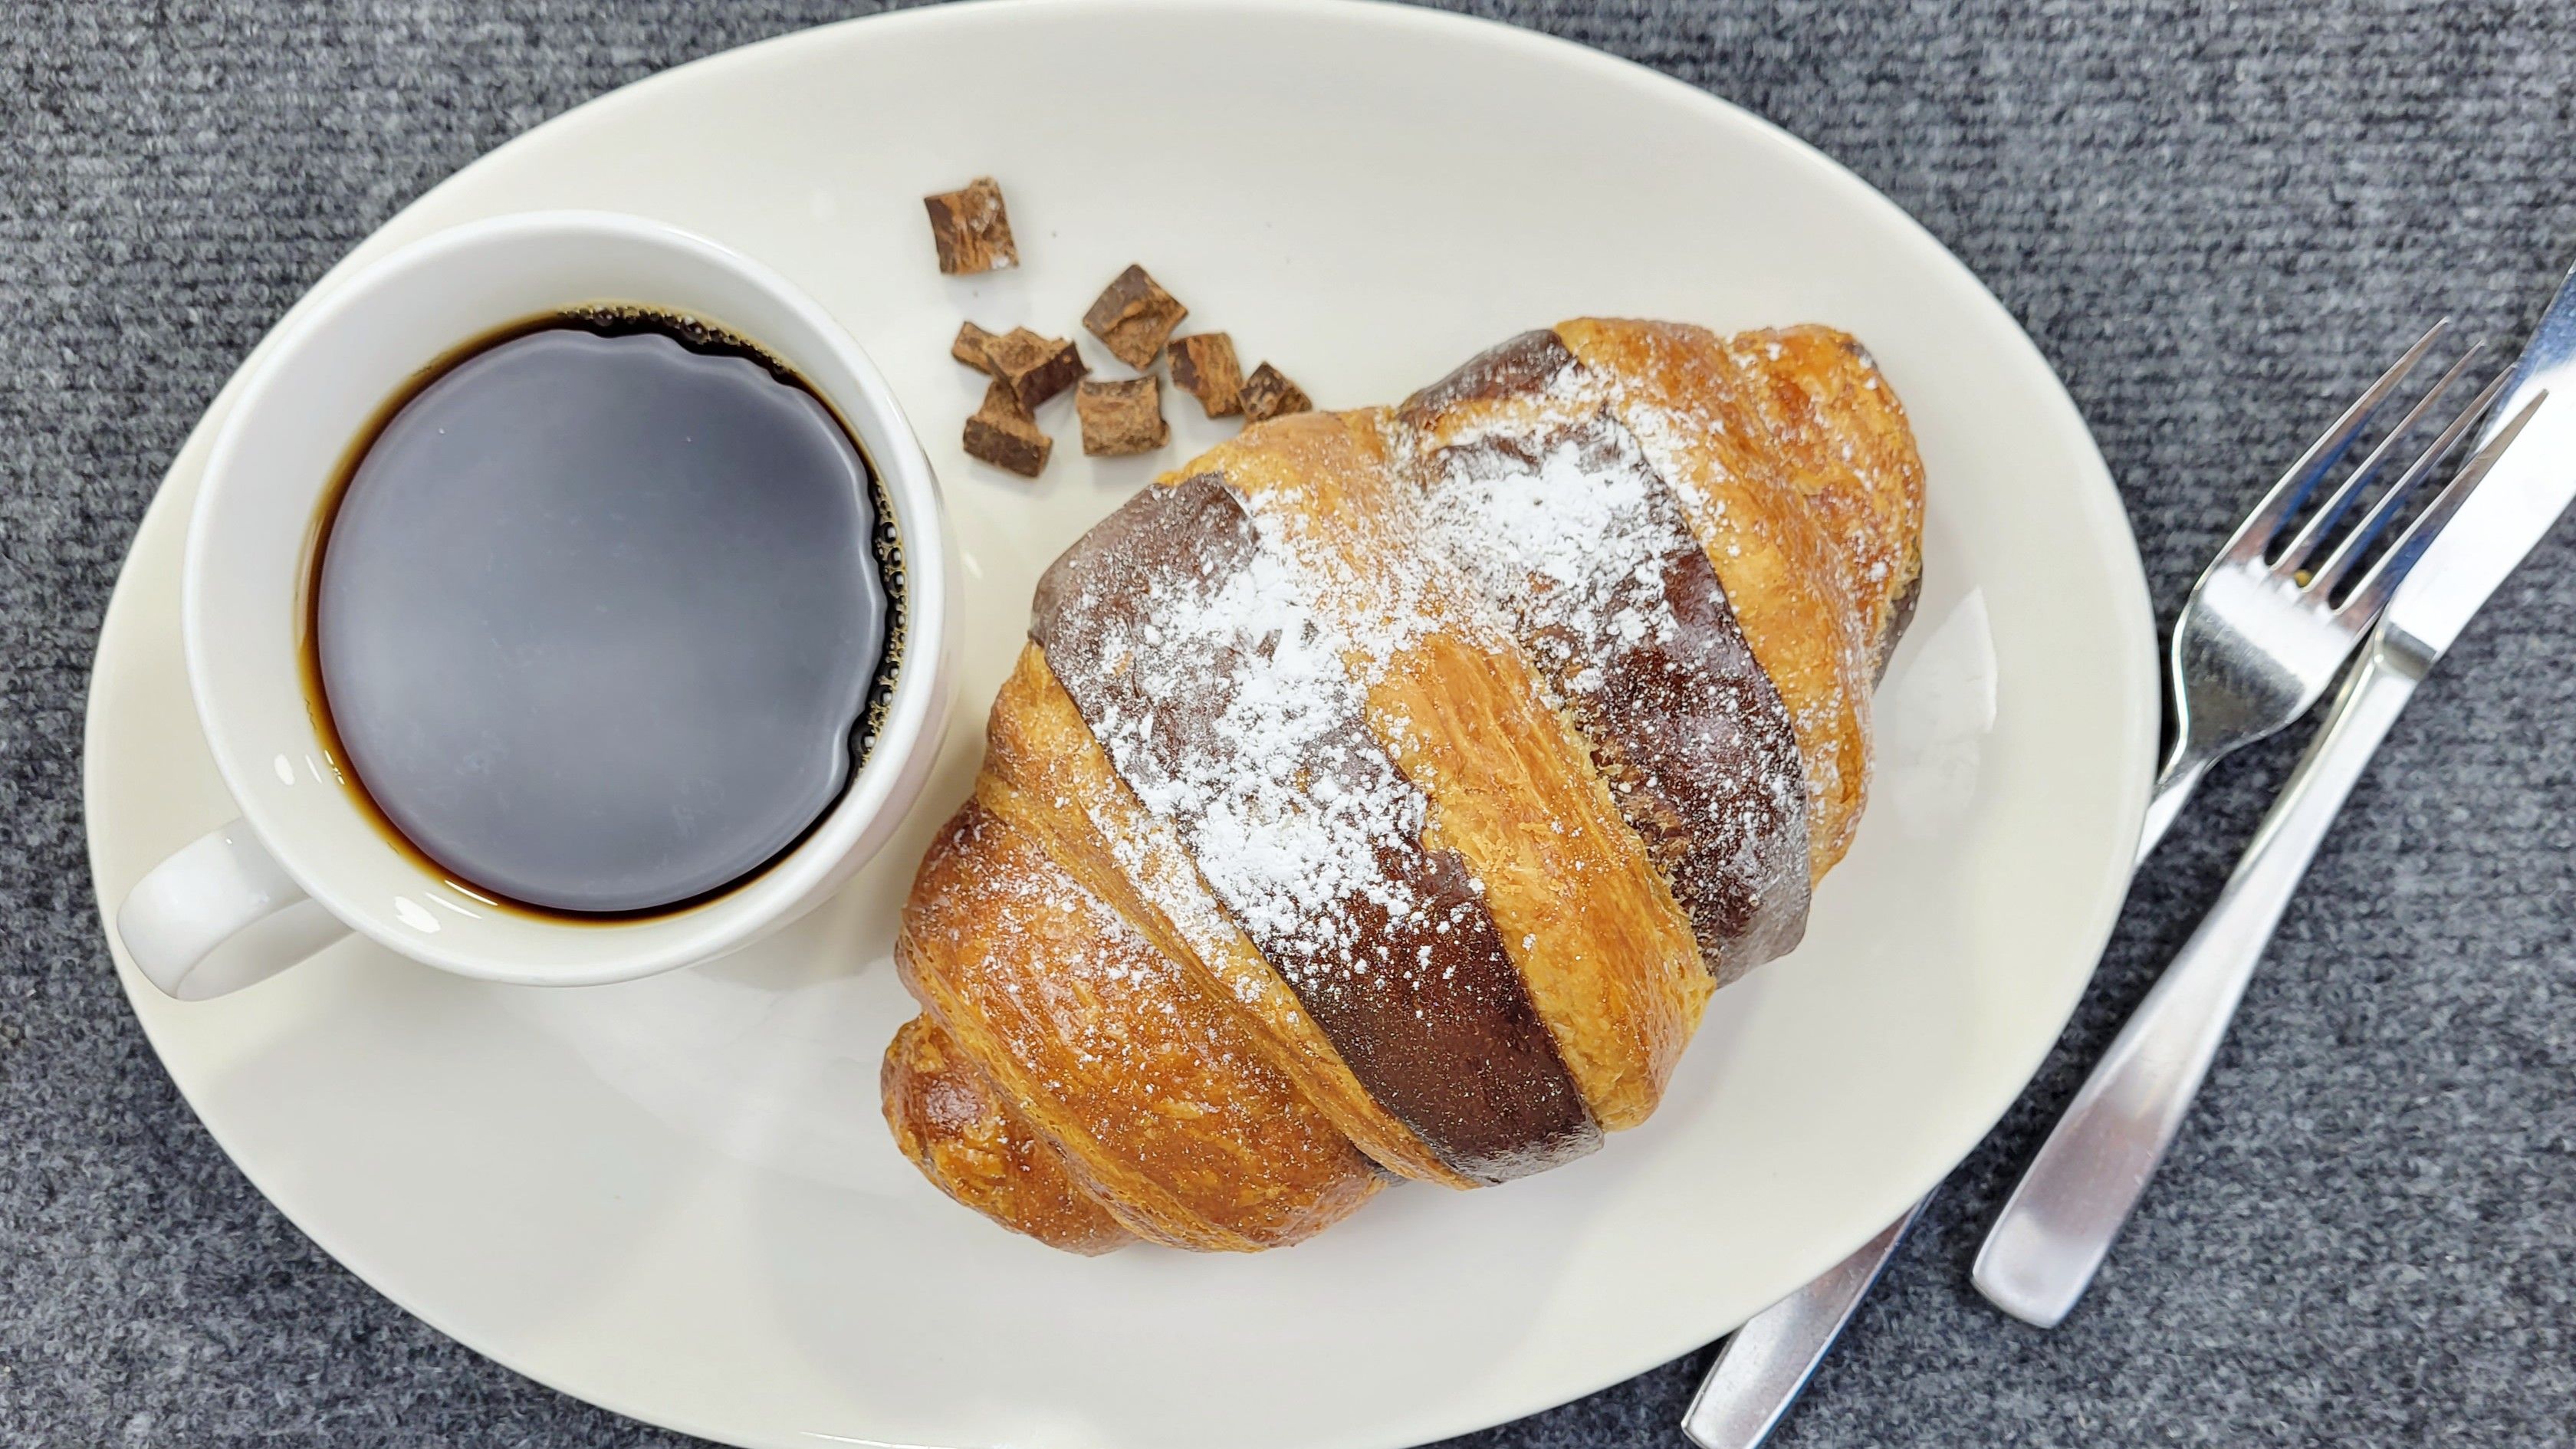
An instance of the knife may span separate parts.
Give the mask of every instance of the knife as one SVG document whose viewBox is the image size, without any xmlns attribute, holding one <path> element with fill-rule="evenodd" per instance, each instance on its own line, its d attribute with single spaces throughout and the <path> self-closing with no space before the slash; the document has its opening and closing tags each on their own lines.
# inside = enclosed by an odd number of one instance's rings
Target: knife
<svg viewBox="0 0 2576 1449">
<path fill-rule="evenodd" d="M 2548 530 L 2576 493 L 2576 269 L 2571 269 L 2526 346 L 2506 390 L 2470 451 L 2481 448 L 2536 395 L 2554 387 L 2560 400 L 2529 419 L 2522 436 L 2418 562 L 2370 639 L 2334 716 L 2343 720 L 2363 685 L 2391 721 L 2407 695 L 2464 628 L 2467 620 Z M 1681 1422 L 1683 1430 L 1702 1449 L 1755 1449 L 1784 1415 L 1929 1202 L 1928 1197 L 1843 1262 L 1752 1319 L 1727 1340 Z M 1986 1282 L 1990 1257 L 1999 1280 L 2009 1259 L 1990 1240 L 1979 1260 L 1978 1286 L 1991 1300 L 1999 1290 Z M 2100 1261 L 2097 1253 L 2078 1282 L 2058 1294 L 2069 1307 Z M 2040 1302 L 2024 1299 L 2034 1316 L 2047 1316 Z M 2318 736 L 2318 750 L 2336 735 L 2331 726 Z"/>
<path fill-rule="evenodd" d="M 2180 1126 L 2251 974 L 2328 827 L 2407 700 L 2473 617 L 2576 497 L 2576 269 L 2571 271 L 2544 314 L 2476 443 L 2482 449 L 2537 400 L 2523 430 L 2420 558 L 2364 644 L 2330 712 L 2212 909 L 2115 1040 L 2008 1200 L 1975 1263 L 1971 1278 L 1981 1293 L 2016 1318 L 2047 1328 L 2061 1321 L 2088 1285 Z"/>
</svg>

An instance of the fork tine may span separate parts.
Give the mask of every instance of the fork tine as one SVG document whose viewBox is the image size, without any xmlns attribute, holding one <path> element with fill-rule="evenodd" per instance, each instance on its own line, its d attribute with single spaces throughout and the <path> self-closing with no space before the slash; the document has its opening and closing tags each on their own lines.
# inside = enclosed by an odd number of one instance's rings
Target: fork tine
<svg viewBox="0 0 2576 1449">
<path fill-rule="evenodd" d="M 2539 409 L 2548 395 L 2545 390 L 2535 394 L 2458 472 L 2425 510 L 2418 515 L 2335 613 L 2337 621 L 2356 626 L 2374 621 L 2417 561 Z M 2435 447 L 2445 453 L 2470 423 L 2483 415 L 2509 380 L 2509 376 L 2494 380 Z M 2346 547 L 2357 553 L 2359 545 L 2349 540 L 2329 566 L 2348 570 L 2351 560 L 2342 556 Z M 2320 575 L 2323 586 L 2310 596 L 2322 602 L 2333 582 Z"/>
<path fill-rule="evenodd" d="M 2380 497 L 2362 522 L 2306 580 L 2303 592 L 2312 600 L 2322 602 L 2328 598 L 2373 539 L 2390 523 L 2411 489 L 2438 466 L 2451 449 L 2484 414 L 2506 382 L 2505 376 L 2494 378 Z M 2428 507 L 2417 523 L 2434 511 Z"/>
<path fill-rule="evenodd" d="M 2358 499 L 2384 462 L 2429 413 L 2445 392 L 2469 370 L 2486 344 L 2474 341 L 2462 355 L 2406 413 L 2325 502 L 2273 562 L 2274 572 L 2287 578 L 2305 565 L 2326 534 Z M 2408 474 L 2383 497 L 2395 497 L 2416 474 Z M 2365 519 L 2385 523 L 2384 513 L 2377 507 Z"/>
<path fill-rule="evenodd" d="M 2393 391 L 2450 328 L 2449 317 L 2438 320 L 2409 350 L 2337 419 L 2335 423 L 2292 464 L 2272 490 L 2236 530 L 2221 551 L 2221 557 L 2240 561 L 2259 556 L 2274 539 L 2283 521 L 2295 511 L 2325 472 L 2339 460 L 2357 435 Z"/>
</svg>

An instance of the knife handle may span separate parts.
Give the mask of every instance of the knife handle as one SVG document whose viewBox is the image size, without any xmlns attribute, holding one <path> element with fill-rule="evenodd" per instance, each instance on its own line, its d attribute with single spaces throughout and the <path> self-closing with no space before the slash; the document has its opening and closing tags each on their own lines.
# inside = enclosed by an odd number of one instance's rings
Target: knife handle
<svg viewBox="0 0 2576 1449">
<path fill-rule="evenodd" d="M 1971 1275 L 1978 1290 L 2007 1313 L 2040 1327 L 2055 1327 L 2085 1290 L 2179 1128 L 2273 931 L 2350 790 L 2424 674 L 2428 662 L 2375 629 L 2361 664 L 2349 673 L 2330 713 L 2210 911 L 2132 1016 L 2034 1158 L 1982 1246 Z"/>
</svg>

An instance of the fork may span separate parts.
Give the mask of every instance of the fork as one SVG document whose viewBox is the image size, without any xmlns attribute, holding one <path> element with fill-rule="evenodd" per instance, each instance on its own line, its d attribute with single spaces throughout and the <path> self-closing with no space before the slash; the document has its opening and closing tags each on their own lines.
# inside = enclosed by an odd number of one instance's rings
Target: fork
<svg viewBox="0 0 2576 1449">
<path fill-rule="evenodd" d="M 2435 323 L 2304 451 L 2238 527 L 2196 583 L 2174 629 L 2169 659 L 2177 738 L 2155 781 L 2134 860 L 2140 864 L 2154 851 L 2213 763 L 2294 723 L 2313 708 L 2413 562 L 2477 479 L 2469 469 L 2452 481 L 2348 597 L 2332 597 L 2411 493 L 2491 403 L 2504 379 L 2483 390 L 2321 561 L 2317 551 L 2393 455 L 2483 350 L 2473 344 L 2294 533 L 2289 522 L 2450 327 L 2447 317 Z M 1683 1418 L 1684 1433 L 1704 1449 L 1754 1449 L 1777 1424 L 1930 1200 L 1929 1195 L 1859 1251 L 1746 1323 L 1724 1345 Z"/>
<path fill-rule="evenodd" d="M 2294 723 L 2316 705 L 2359 639 L 2371 628 L 2423 544 L 2464 498 L 2475 477 L 2454 480 L 2382 564 L 2338 602 L 2331 597 L 2419 483 L 2485 411 L 2506 381 L 2498 377 L 2415 460 L 2354 529 L 2320 562 L 2317 550 L 2405 438 L 2471 366 L 2484 346 L 2475 342 L 2386 435 L 2303 526 L 2283 541 L 2290 520 L 2399 386 L 2449 330 L 2448 318 L 2438 321 L 2306 450 L 2238 528 L 2194 586 L 2173 631 L 2169 661 L 2177 736 L 2153 787 L 2136 856 L 2140 864 L 2156 848 L 2211 764 Z"/>
<path fill-rule="evenodd" d="M 2567 369 L 2570 290 L 2564 286 L 2519 364 L 2489 387 L 2390 491 L 2397 494 L 2427 473 L 2509 385 L 2519 406 L 2510 417 L 2490 417 L 2472 457 L 2351 593 L 2379 616 L 2334 705 L 2209 912 L 2129 1019 L 2044 1143 L 1998 1216 L 1972 1268 L 1972 1283 L 1995 1305 L 2035 1326 L 2054 1327 L 2080 1298 L 2174 1139 L 2284 910 L 2350 791 L 2408 699 L 2466 622 L 2548 528 L 2568 499 L 2565 447 L 2513 455 L 2505 494 L 2480 493 L 2465 527 L 2452 526 L 2464 503 L 2505 457 Z M 2330 562 L 2304 585 L 2321 599 L 2339 583 Z M 2417 579 L 2405 577 L 2439 536 L 2438 560 Z M 2383 503 L 2358 531 L 2366 536 L 2395 511 Z"/>
</svg>

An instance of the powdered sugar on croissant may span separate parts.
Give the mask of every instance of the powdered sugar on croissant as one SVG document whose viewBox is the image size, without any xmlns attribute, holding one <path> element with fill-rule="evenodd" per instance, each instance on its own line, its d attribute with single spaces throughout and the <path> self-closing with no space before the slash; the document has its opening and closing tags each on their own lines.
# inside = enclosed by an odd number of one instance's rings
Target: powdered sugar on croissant
<svg viewBox="0 0 2576 1449">
<path fill-rule="evenodd" d="M 1293 416 L 1255 427 L 1150 488 L 1069 549 L 1040 584 L 1029 645 L 997 704 L 976 795 L 926 858 L 904 915 L 897 956 L 924 1011 L 887 1053 L 886 1112 L 907 1155 L 953 1197 L 1056 1246 L 1096 1253 L 1135 1236 L 1192 1248 L 1253 1249 L 1296 1241 L 1351 1212 L 1391 1175 L 1473 1187 L 1551 1167 L 1650 1113 L 1713 988 L 1796 944 L 1812 884 L 1846 849 L 1866 789 L 1869 691 L 1918 585 L 1921 472 L 1900 407 L 1855 342 L 1812 326 L 1727 339 L 1677 324 L 1585 321 L 1512 339 L 1394 409 Z"/>
</svg>

